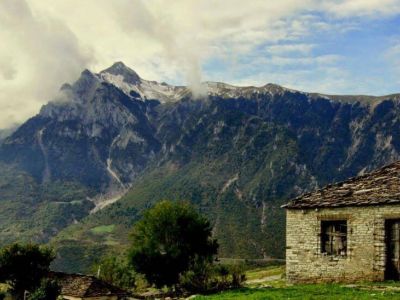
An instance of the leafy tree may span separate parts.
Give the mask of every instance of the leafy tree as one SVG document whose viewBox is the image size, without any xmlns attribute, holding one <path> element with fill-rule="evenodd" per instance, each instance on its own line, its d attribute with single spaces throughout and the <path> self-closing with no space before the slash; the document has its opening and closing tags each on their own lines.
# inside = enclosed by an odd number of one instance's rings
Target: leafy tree
<svg viewBox="0 0 400 300">
<path fill-rule="evenodd" d="M 120 257 L 114 256 L 105 256 L 99 263 L 94 265 L 94 271 L 98 273 L 98 277 L 102 280 L 121 288 L 127 289 L 131 289 L 135 287 L 136 274 L 132 268 L 129 264 L 127 260 Z"/>
<path fill-rule="evenodd" d="M 149 283 L 154 284 L 158 287 L 166 286 L 170 287 L 175 286 L 179 281 L 180 274 L 184 273 L 194 264 L 195 260 L 206 260 L 211 261 L 213 256 L 217 253 L 218 246 L 217 241 L 211 238 L 212 233 L 209 221 L 198 213 L 187 203 L 182 203 L 162 201 L 146 212 L 141 220 L 134 225 L 132 233 L 132 245 L 130 249 L 130 260 L 136 271 L 143 274 Z"/>
<path fill-rule="evenodd" d="M 25 291 L 33 292 L 40 284 L 42 279 L 48 275 L 50 263 L 55 257 L 51 249 L 34 244 L 21 245 L 16 243 L 1 249 L 0 254 L 0 282 L 5 282 L 11 287 L 11 291 L 16 299 L 22 299 Z"/>
<path fill-rule="evenodd" d="M 46 278 L 42 280 L 40 285 L 38 289 L 36 289 L 30 296 L 29 294 L 28 300 L 56 300 L 60 294 L 61 293 L 61 289 L 57 282 L 56 281 Z"/>
</svg>

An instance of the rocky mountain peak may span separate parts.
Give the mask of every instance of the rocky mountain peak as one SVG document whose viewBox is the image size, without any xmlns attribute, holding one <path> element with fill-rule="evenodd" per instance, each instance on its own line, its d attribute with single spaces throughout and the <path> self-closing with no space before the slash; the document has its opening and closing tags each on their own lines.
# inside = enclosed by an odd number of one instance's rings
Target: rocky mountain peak
<svg viewBox="0 0 400 300">
<path fill-rule="evenodd" d="M 90 70 L 86 69 L 81 73 L 81 75 L 75 83 L 73 83 L 72 88 L 77 95 L 81 97 L 90 93 L 94 90 L 99 83 L 100 82 L 96 75 L 91 72 Z M 65 83 L 64 86 L 65 88 Z"/>
<path fill-rule="evenodd" d="M 128 83 L 129 84 L 137 84 L 141 82 L 141 78 L 140 77 L 135 71 L 128 67 L 122 62 L 116 62 L 110 67 L 100 72 L 100 74 L 109 74 L 117 76 L 122 76 L 124 82 Z"/>
<path fill-rule="evenodd" d="M 296 91 L 291 89 L 272 83 L 267 83 L 261 88 L 268 91 L 273 94 L 281 94 L 285 92 L 286 91 L 294 92 Z"/>
</svg>

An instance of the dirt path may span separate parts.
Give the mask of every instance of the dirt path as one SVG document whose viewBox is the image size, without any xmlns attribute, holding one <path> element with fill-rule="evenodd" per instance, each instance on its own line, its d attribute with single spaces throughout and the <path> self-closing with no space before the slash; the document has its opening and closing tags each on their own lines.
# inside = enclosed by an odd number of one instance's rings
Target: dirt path
<svg viewBox="0 0 400 300">
<path fill-rule="evenodd" d="M 249 280 L 246 281 L 246 284 L 255 284 L 269 282 L 278 280 L 282 278 L 282 275 L 280 274 L 276 274 L 278 275 L 272 275 L 257 279 Z"/>
</svg>

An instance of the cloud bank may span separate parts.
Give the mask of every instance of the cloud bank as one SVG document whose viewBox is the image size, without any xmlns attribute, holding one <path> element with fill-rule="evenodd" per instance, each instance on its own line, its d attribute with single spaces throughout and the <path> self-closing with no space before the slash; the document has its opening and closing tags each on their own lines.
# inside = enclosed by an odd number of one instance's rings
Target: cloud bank
<svg viewBox="0 0 400 300">
<path fill-rule="evenodd" d="M 55 97 L 61 84 L 75 80 L 85 67 L 98 72 L 116 61 L 123 61 L 134 69 L 144 78 L 190 85 L 195 92 L 201 93 L 200 81 L 215 80 L 246 84 L 261 84 L 272 81 L 294 87 L 329 92 L 334 88 L 345 91 L 349 86 L 345 79 L 348 75 L 340 65 L 345 58 L 341 53 L 325 51 L 317 53 L 321 43 L 333 42 L 326 36 L 358 30 L 364 19 L 392 18 L 400 14 L 400 0 L 341 0 L 337 1 L 291 0 L 272 1 L 256 0 L 245 2 L 241 0 L 112 0 L 64 0 L 1 0 L 0 5 L 0 37 L 3 42 L 0 51 L 0 129 L 22 121 L 36 113 L 43 104 Z M 319 80 L 312 80 L 312 72 L 320 72 Z M 394 50 L 385 56 L 394 55 Z"/>
</svg>

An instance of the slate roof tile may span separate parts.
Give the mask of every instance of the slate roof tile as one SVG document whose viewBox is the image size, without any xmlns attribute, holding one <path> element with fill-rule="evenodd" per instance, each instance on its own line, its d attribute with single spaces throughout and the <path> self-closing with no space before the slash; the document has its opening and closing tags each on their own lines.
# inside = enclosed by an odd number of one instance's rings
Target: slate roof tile
<svg viewBox="0 0 400 300">
<path fill-rule="evenodd" d="M 129 294 L 126 291 L 107 283 L 93 276 L 84 275 L 80 274 L 70 274 L 59 272 L 51 272 L 50 277 L 56 279 L 61 287 L 61 294 L 65 296 L 69 296 L 81 298 L 90 297 L 113 296 L 125 296 Z"/>
<path fill-rule="evenodd" d="M 400 204 L 400 161 L 398 161 L 364 175 L 351 178 L 342 182 L 328 185 L 321 189 L 312 192 L 306 193 L 290 201 L 281 207 L 289 209 L 298 209 L 326 207 L 361 206 L 371 205 L 390 204 Z"/>
</svg>

